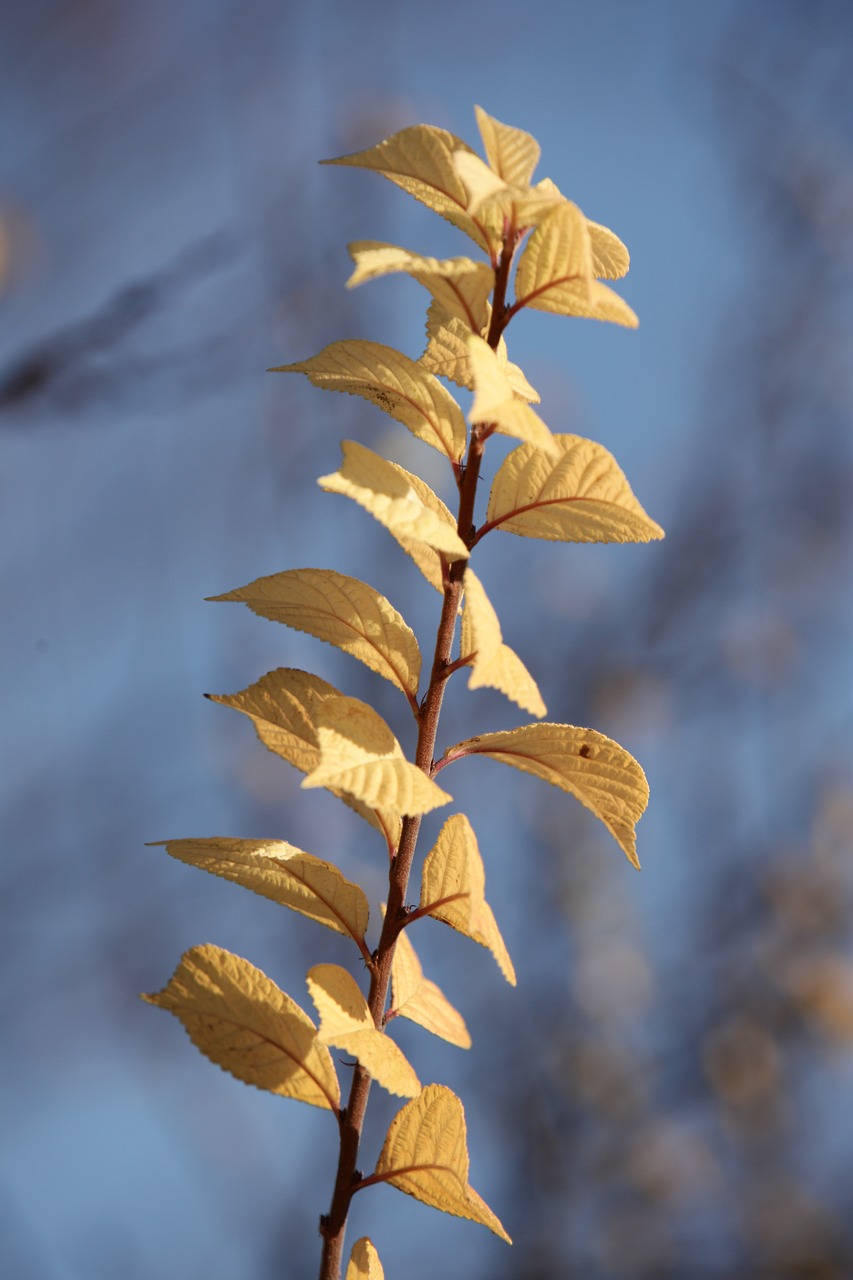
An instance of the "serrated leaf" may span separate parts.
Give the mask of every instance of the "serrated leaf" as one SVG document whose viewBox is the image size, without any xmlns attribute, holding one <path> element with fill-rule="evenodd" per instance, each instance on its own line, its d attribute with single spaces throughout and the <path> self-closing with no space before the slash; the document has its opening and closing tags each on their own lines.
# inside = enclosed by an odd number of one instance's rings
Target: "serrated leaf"
<svg viewBox="0 0 853 1280">
<path fill-rule="evenodd" d="M 434 301 L 427 312 L 427 347 L 420 359 L 425 368 L 439 376 L 445 377 L 463 387 L 473 390 L 474 380 L 468 357 L 468 340 L 470 333 L 468 326 L 457 317 L 451 315 Z M 539 403 L 540 396 L 530 384 L 519 367 L 508 360 L 505 340 L 501 337 L 496 353 L 499 365 L 505 373 L 510 385 L 512 393 L 528 403 Z"/>
<path fill-rule="evenodd" d="M 450 801 L 451 797 L 415 765 L 406 760 L 399 743 L 385 722 L 370 706 L 355 699 L 342 697 L 326 699 L 318 708 L 316 722 L 320 754 L 320 764 L 302 781 L 303 788 L 330 787 L 345 791 L 371 807 L 403 816 L 425 813 Z"/>
<path fill-rule="evenodd" d="M 442 760 L 447 761 L 474 754 L 486 755 L 540 778 L 572 794 L 607 827 L 634 866 L 638 868 L 635 826 L 648 804 L 649 789 L 643 770 L 637 761 L 618 744 L 595 730 L 561 724 L 541 723 L 472 738 L 448 749 Z"/>
<path fill-rule="evenodd" d="M 420 909 L 427 909 L 430 916 L 443 922 L 491 951 L 506 980 L 516 986 L 515 970 L 490 907 L 485 900 L 485 871 L 475 835 L 467 818 L 460 813 L 447 819 L 423 865 L 420 901 Z"/>
<path fill-rule="evenodd" d="M 443 260 L 423 256 L 395 246 L 373 241 L 358 241 L 347 246 L 355 264 L 355 269 L 346 286 L 353 287 L 373 278 L 393 272 L 404 272 L 426 288 L 435 300 L 451 315 L 458 316 L 472 331 L 479 332 L 487 322 L 487 302 L 494 286 L 494 271 L 489 264 L 462 257 Z"/>
<path fill-rule="evenodd" d="M 570 201 L 561 201 L 533 232 L 519 259 L 515 280 L 516 306 L 526 306 L 535 309 L 560 312 L 564 310 L 564 296 L 568 285 L 591 304 L 592 264 L 590 237 L 587 221 L 579 208 Z"/>
<path fill-rule="evenodd" d="M 513 436 L 548 452 L 557 453 L 550 430 L 530 406 L 516 396 L 511 383 L 496 354 L 479 335 L 470 335 L 467 344 L 469 365 L 473 379 L 475 394 L 468 416 L 471 423 L 491 423 L 500 433 Z"/>
<path fill-rule="evenodd" d="M 367 899 L 360 887 L 346 879 L 334 865 L 301 850 L 283 841 L 222 838 L 199 838 L 156 842 L 165 846 L 168 854 L 179 861 L 231 881 L 353 939 L 362 943 L 368 925 L 369 911 Z"/>
<path fill-rule="evenodd" d="M 468 558 L 468 549 L 457 533 L 456 522 L 448 509 L 424 482 L 403 468 L 355 442 L 345 441 L 341 443 L 344 460 L 337 473 L 319 478 L 318 483 L 324 490 L 349 496 L 382 523 L 403 547 L 413 541 L 420 542 L 454 559 Z"/>
<path fill-rule="evenodd" d="M 267 674 L 246 689 L 234 695 L 206 695 L 213 701 L 240 711 L 251 719 L 260 740 L 267 748 L 303 773 L 311 773 L 320 763 L 320 751 L 316 728 L 316 707 L 326 699 L 343 697 L 335 687 L 315 675 L 295 669 L 279 668 Z M 382 832 L 391 848 L 396 848 L 400 837 L 401 822 L 398 816 L 371 809 L 343 791 L 327 788 L 374 827 Z"/>
<path fill-rule="evenodd" d="M 354 1243 L 346 1273 L 345 1280 L 384 1280 L 384 1271 L 375 1248 L 369 1238 L 363 1237 Z"/>
<path fill-rule="evenodd" d="M 413 435 L 447 456 L 454 464 L 460 460 L 466 448 L 467 434 L 462 411 L 445 387 L 425 368 L 394 348 L 361 339 L 353 339 L 332 343 L 308 360 L 276 367 L 272 371 L 305 373 L 314 386 L 360 396 L 375 404 L 406 427 Z"/>
<path fill-rule="evenodd" d="M 409 1195 L 448 1214 L 481 1223 L 507 1242 L 511 1241 L 498 1219 L 468 1183 L 469 1162 L 464 1111 L 460 1099 L 445 1086 L 430 1084 L 423 1089 L 419 1096 L 404 1106 L 391 1123 L 372 1179 L 387 1182 Z"/>
<path fill-rule="evenodd" d="M 400 615 L 380 593 L 360 580 L 324 569 L 296 569 L 262 577 L 243 587 L 208 599 L 244 603 L 256 614 L 312 635 L 347 652 L 400 688 L 412 702 L 416 702 L 421 656 L 414 634 Z"/>
<path fill-rule="evenodd" d="M 649 518 L 633 494 L 627 480 L 612 455 L 602 446 L 592 441 L 566 434 L 553 436 L 558 456 L 548 456 L 527 444 L 516 449 L 504 460 L 494 480 L 488 505 L 486 529 L 498 527 L 521 536 L 552 540 L 586 542 L 643 542 L 663 537 L 663 529 Z"/>
<path fill-rule="evenodd" d="M 630 328 L 638 328 L 639 321 L 636 314 L 626 302 L 610 288 L 595 279 L 588 286 L 582 282 L 567 280 L 549 292 L 542 295 L 542 304 L 538 309 L 558 314 L 611 322 Z"/>
<path fill-rule="evenodd" d="M 531 135 L 517 128 L 505 125 L 489 115 L 480 106 L 474 106 L 475 114 L 489 164 L 494 171 L 509 184 L 529 185 L 540 156 L 540 145 Z"/>
<path fill-rule="evenodd" d="M 587 223 L 590 236 L 593 268 L 593 273 L 597 278 L 616 279 L 624 277 L 628 272 L 630 264 L 630 255 L 625 245 L 609 228 L 588 219 Z"/>
<path fill-rule="evenodd" d="M 397 937 L 392 963 L 392 1012 L 414 1022 L 433 1034 L 459 1047 L 467 1049 L 471 1046 L 471 1038 L 461 1014 L 452 1006 L 438 986 L 430 980 L 426 979 L 407 930 L 403 930 Z"/>
<path fill-rule="evenodd" d="M 464 580 L 465 601 L 462 618 L 461 641 L 461 655 L 475 653 L 468 685 L 469 689 L 488 687 L 497 689 L 530 714 L 541 718 L 547 710 L 535 682 L 515 652 L 503 643 L 499 620 L 479 580 L 470 568 L 466 568 Z"/>
<path fill-rule="evenodd" d="M 419 1092 L 421 1086 L 416 1074 L 397 1045 L 375 1026 L 366 1001 L 353 977 L 344 969 L 334 964 L 321 964 L 310 968 L 307 977 L 307 986 L 320 1018 L 318 1037 L 321 1041 L 351 1054 L 380 1085 L 396 1096 L 413 1097 Z"/>
<path fill-rule="evenodd" d="M 209 1059 L 246 1084 L 338 1113 L 340 1103 L 340 1089 L 332 1060 L 326 1047 L 319 1042 L 315 1026 L 299 1006 L 250 962 L 209 944 L 187 950 L 164 990 L 141 998 L 172 1013 L 179 1019 L 197 1048 Z"/>
<path fill-rule="evenodd" d="M 401 130 L 370 149 L 323 162 L 328 164 L 345 165 L 370 169 L 380 173 L 464 232 L 483 248 L 491 252 L 486 232 L 478 222 L 468 214 L 466 191 L 454 168 L 452 159 L 454 152 L 471 149 L 463 141 L 447 131 L 434 126 L 417 125 Z"/>
</svg>

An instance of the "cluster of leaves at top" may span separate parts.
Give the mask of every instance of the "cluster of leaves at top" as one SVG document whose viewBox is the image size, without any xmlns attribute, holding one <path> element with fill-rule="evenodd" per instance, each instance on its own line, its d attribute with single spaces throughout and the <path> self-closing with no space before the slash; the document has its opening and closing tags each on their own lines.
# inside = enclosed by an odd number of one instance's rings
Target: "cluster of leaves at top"
<svg viewBox="0 0 853 1280">
<path fill-rule="evenodd" d="M 318 387 L 363 396 L 446 458 L 459 499 L 455 515 L 420 477 L 354 442 L 344 442 L 341 469 L 318 482 L 325 490 L 350 497 L 383 524 L 442 598 L 434 655 L 424 686 L 419 643 L 399 612 L 373 586 L 327 569 L 290 569 L 214 598 L 245 603 L 253 612 L 338 646 L 399 688 L 417 724 L 417 745 L 411 761 L 377 711 L 312 674 L 289 668 L 274 670 L 240 693 L 214 699 L 249 716 L 263 744 L 305 775 L 302 786 L 327 788 L 375 828 L 389 855 L 389 883 L 380 939 L 374 951 L 367 945 L 368 903 L 364 892 L 331 863 L 279 840 L 188 839 L 165 842 L 169 855 L 250 889 L 351 938 L 369 978 L 367 997 L 347 969 L 318 963 L 306 974 L 319 1025 L 255 966 L 211 944 L 188 950 L 164 991 L 144 998 L 176 1015 L 202 1053 L 244 1082 L 330 1111 L 340 1126 L 340 1158 L 330 1210 L 321 1220 L 321 1280 L 337 1280 L 342 1266 L 344 1232 L 351 1197 L 369 1185 L 384 1181 L 442 1211 L 481 1223 L 508 1241 L 501 1223 L 470 1185 L 463 1104 L 446 1086 L 422 1083 L 388 1032 L 394 1018 L 405 1016 L 456 1046 L 470 1046 L 464 1019 L 423 972 L 410 938 L 412 923 L 430 916 L 492 951 L 503 976 L 514 985 L 515 971 L 484 893 L 485 875 L 473 828 L 462 813 L 448 818 L 423 863 L 418 906 L 408 903 L 408 886 L 422 814 L 452 801 L 434 779 L 448 765 L 476 753 L 513 766 L 570 792 L 602 822 L 636 866 L 635 826 L 649 799 L 643 770 L 627 751 L 595 730 L 540 721 L 546 710 L 532 676 L 503 640 L 498 617 L 470 564 L 473 549 L 491 531 L 569 542 L 644 542 L 663 534 L 644 512 L 612 456 L 598 444 L 571 434 L 553 434 L 531 406 L 539 397 L 507 355 L 503 334 L 511 318 L 525 307 L 636 326 L 635 313 L 601 280 L 621 278 L 629 268 L 628 252 L 614 233 L 589 219 L 547 179 L 531 184 L 540 149 L 534 138 L 476 109 L 486 161 L 449 132 L 429 125 L 407 128 L 368 150 L 330 162 L 375 170 L 452 223 L 485 253 L 485 260 L 429 258 L 388 244 L 364 241 L 349 246 L 355 265 L 350 286 L 392 272 L 408 273 L 430 293 L 426 349 L 418 361 L 372 341 L 344 340 L 280 371 L 304 373 Z M 448 677 L 467 667 L 470 688 L 495 687 L 540 722 L 461 741 L 434 758 L 438 718 Z M 372 1174 L 357 1171 L 358 1149 L 371 1080 L 408 1101 L 393 1120 Z M 483 523 L 475 523 L 475 499 L 484 447 L 495 431 L 521 441 L 497 470 Z M 364 1237 L 352 1249 L 346 1280 L 383 1276 L 374 1246 Z M 356 1059 L 346 1107 L 330 1047 Z M 468 420 L 439 377 L 473 391 Z"/>
</svg>

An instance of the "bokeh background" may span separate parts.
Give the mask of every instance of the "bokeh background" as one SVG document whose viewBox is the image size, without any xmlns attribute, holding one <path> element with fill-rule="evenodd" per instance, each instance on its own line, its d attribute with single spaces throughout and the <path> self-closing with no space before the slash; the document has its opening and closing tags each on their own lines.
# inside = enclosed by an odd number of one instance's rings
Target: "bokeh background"
<svg viewBox="0 0 853 1280">
<path fill-rule="evenodd" d="M 334 567 L 380 585 L 429 644 L 436 600 L 398 548 L 363 512 L 313 483 L 338 465 L 340 437 L 358 438 L 445 484 L 430 453 L 370 406 L 264 370 L 349 335 L 421 352 L 425 298 L 412 281 L 389 279 L 347 293 L 347 241 L 375 237 L 436 255 L 468 252 L 464 238 L 377 176 L 316 165 L 421 120 L 446 126 L 475 144 L 474 102 L 542 141 L 542 173 L 628 243 L 634 263 L 620 290 L 642 318 L 639 331 L 541 315 L 520 316 L 507 335 L 553 429 L 592 436 L 614 451 L 646 509 L 667 528 L 665 543 L 617 548 L 549 546 L 497 534 L 483 544 L 479 569 L 512 643 L 537 678 L 553 719 L 592 725 L 623 742 L 647 767 L 653 799 L 640 828 L 641 876 L 572 798 L 495 765 L 468 761 L 442 777 L 479 832 L 491 899 L 520 976 L 510 991 L 487 953 L 428 923 L 415 938 L 428 971 L 466 1015 L 475 1043 L 466 1055 L 406 1025 L 399 1038 L 424 1079 L 448 1082 L 466 1103 L 474 1183 L 507 1225 L 514 1248 L 383 1187 L 356 1198 L 349 1239 L 369 1231 L 390 1277 L 513 1280 L 846 1280 L 853 1274 L 853 660 L 853 76 L 853 11 L 848 0 L 615 0 L 508 3 L 251 0 L 4 0 L 0 5 L 0 573 L 2 577 L 2 1097 L 0 1101 L 0 1274 L 19 1280 L 262 1280 L 313 1275 L 337 1147 L 328 1116 L 238 1085 L 195 1054 L 178 1025 L 136 998 L 163 985 L 186 946 L 210 940 L 247 956 L 305 1004 L 304 968 L 320 959 L 349 963 L 344 940 L 173 861 L 144 842 L 187 835 L 276 836 L 332 859 L 381 899 L 385 856 L 366 826 L 261 748 L 248 722 L 202 699 L 203 692 L 236 692 L 276 665 L 302 665 L 376 704 L 403 736 L 411 733 L 392 688 L 326 646 L 205 598 L 285 567 Z M 457 682 L 441 742 L 521 721 L 509 703 Z M 363 1162 L 370 1168 L 396 1104 L 373 1092 Z"/>
</svg>

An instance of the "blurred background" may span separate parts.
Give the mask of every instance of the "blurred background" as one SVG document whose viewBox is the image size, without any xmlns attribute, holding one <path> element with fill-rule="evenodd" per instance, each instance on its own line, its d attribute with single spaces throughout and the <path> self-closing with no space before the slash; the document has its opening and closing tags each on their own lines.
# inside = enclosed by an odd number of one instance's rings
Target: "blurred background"
<svg viewBox="0 0 853 1280">
<path fill-rule="evenodd" d="M 408 745 L 412 728 L 392 687 L 329 647 L 205 598 L 286 567 L 332 567 L 380 586 L 431 648 L 437 600 L 386 533 L 350 502 L 319 492 L 314 480 L 338 467 L 342 436 L 389 453 L 449 493 L 439 458 L 372 407 L 263 370 L 350 335 L 421 353 L 426 294 L 395 277 L 347 293 L 347 241 L 372 237 L 438 256 L 469 252 L 465 238 L 376 175 L 316 165 L 420 121 L 443 125 L 478 147 L 473 103 L 540 139 L 544 175 L 627 242 L 633 269 L 618 289 L 640 315 L 639 331 L 530 313 L 508 330 L 509 351 L 541 393 L 544 420 L 611 448 L 666 542 L 624 547 L 546 545 L 495 533 L 477 563 L 510 642 L 538 680 L 551 719 L 591 725 L 620 740 L 647 768 L 653 799 L 639 829 L 641 876 L 573 799 L 489 762 L 465 761 L 441 779 L 478 831 L 492 903 L 520 977 L 511 991 L 486 952 L 427 922 L 414 937 L 427 971 L 466 1016 L 475 1044 L 467 1055 L 407 1024 L 398 1037 L 423 1079 L 449 1083 L 466 1103 L 474 1184 L 507 1226 L 514 1248 L 383 1187 L 356 1198 L 348 1240 L 369 1232 L 391 1279 L 504 1280 L 843 1280 L 853 1275 L 853 520 L 853 9 L 847 0 L 484 3 L 254 0 L 1 0 L 0 5 L 0 512 L 2 759 L 0 1274 L 20 1280 L 263 1280 L 316 1274 L 318 1215 L 329 1206 L 337 1130 L 325 1114 L 245 1088 L 200 1058 L 176 1022 L 141 1004 L 136 993 L 162 988 L 185 948 L 209 940 L 248 957 L 310 1010 L 303 971 L 318 959 L 351 963 L 345 940 L 172 860 L 145 841 L 209 834 L 284 838 L 334 862 L 381 900 L 385 853 L 369 828 L 260 747 L 249 723 L 201 695 L 236 692 L 276 665 L 303 666 L 377 705 Z M 458 677 L 441 729 L 441 746 L 524 718 L 495 693 L 469 693 Z M 369 1170 L 397 1104 L 374 1090 L 363 1151 Z"/>
</svg>

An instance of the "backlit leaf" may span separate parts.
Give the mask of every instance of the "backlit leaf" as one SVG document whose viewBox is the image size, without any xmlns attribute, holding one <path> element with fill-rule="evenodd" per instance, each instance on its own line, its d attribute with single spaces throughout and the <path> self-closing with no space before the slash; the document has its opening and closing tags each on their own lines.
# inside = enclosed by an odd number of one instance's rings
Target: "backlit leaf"
<svg viewBox="0 0 853 1280">
<path fill-rule="evenodd" d="M 383 719 L 368 705 L 355 699 L 340 696 L 336 699 L 327 699 L 318 707 L 316 723 L 320 753 L 320 763 L 303 781 L 303 788 L 330 787 L 345 791 L 372 808 L 403 815 L 425 813 L 450 801 L 451 797 L 443 791 L 419 768 L 405 759 L 401 746 Z"/>
<path fill-rule="evenodd" d="M 424 543 L 454 559 L 467 558 L 468 550 L 457 533 L 456 522 L 447 508 L 421 479 L 356 442 L 344 441 L 342 445 L 344 461 L 338 472 L 320 478 L 318 483 L 324 490 L 349 496 L 382 523 L 402 545 L 414 540 Z"/>
<path fill-rule="evenodd" d="M 516 985 L 515 971 L 491 909 L 485 901 L 485 872 L 475 835 L 467 818 L 460 813 L 447 819 L 423 865 L 420 901 L 420 907 L 429 909 L 428 914 L 450 926 L 492 952 L 506 980 L 512 985 Z"/>
<path fill-rule="evenodd" d="M 304 773 L 311 773 L 320 763 L 320 751 L 316 728 L 316 705 L 328 698 L 337 698 L 342 696 L 336 688 L 316 675 L 295 669 L 280 668 L 267 674 L 246 689 L 234 695 L 206 695 L 213 701 L 240 711 L 251 719 L 261 742 L 270 750 Z M 327 788 L 372 825 L 382 831 L 391 848 L 395 848 L 399 840 L 401 823 L 398 816 L 372 810 L 344 792 Z"/>
<path fill-rule="evenodd" d="M 468 356 L 468 339 L 471 332 L 466 324 L 457 317 L 451 317 L 445 309 L 433 302 L 427 312 L 427 347 L 420 359 L 423 366 L 438 376 L 445 377 L 459 385 L 473 390 L 474 380 Z M 506 343 L 501 337 L 496 354 L 500 368 L 504 371 L 509 382 L 512 393 L 528 403 L 538 403 L 540 398 L 519 367 L 508 360 Z"/>
<path fill-rule="evenodd" d="M 467 438 L 465 423 L 461 410 L 445 387 L 424 367 L 393 348 L 361 339 L 353 339 L 333 343 L 308 360 L 277 367 L 272 371 L 305 373 L 314 386 L 360 396 L 375 404 L 409 429 L 413 435 L 443 453 L 454 463 L 460 460 L 466 448 Z"/>
<path fill-rule="evenodd" d="M 445 751 L 443 762 L 474 754 L 486 755 L 538 777 L 572 794 L 607 827 L 634 866 L 638 867 L 635 825 L 646 808 L 649 790 L 643 770 L 636 760 L 618 744 L 595 730 L 560 724 L 543 723 L 519 727 L 510 731 L 486 734 L 465 741 Z"/>
<path fill-rule="evenodd" d="M 566 287 L 573 286 L 578 294 L 589 301 L 593 273 L 590 238 L 587 221 L 579 208 L 570 201 L 561 201 L 533 232 L 519 259 L 515 281 L 516 305 L 549 311 L 563 312 Z"/>
<path fill-rule="evenodd" d="M 602 446 L 592 441 L 568 434 L 553 436 L 558 456 L 549 456 L 526 444 L 515 450 L 504 460 L 494 480 L 488 506 L 486 528 L 498 527 L 521 536 L 574 542 L 643 542 L 663 537 L 663 530 L 649 518 L 634 496 L 624 475 L 612 455 Z"/>
<path fill-rule="evenodd" d="M 340 1104 L 340 1090 L 333 1062 L 326 1047 L 319 1042 L 314 1024 L 296 1003 L 248 961 L 209 944 L 187 950 L 167 986 L 161 992 L 143 996 L 146 1001 L 176 1015 L 198 1049 L 213 1062 L 241 1080 L 258 1088 L 337 1112 Z"/>
<path fill-rule="evenodd" d="M 386 1034 L 375 1027 L 366 1001 L 355 980 L 344 968 L 331 964 L 321 964 L 310 968 L 307 977 L 307 986 L 320 1018 L 318 1037 L 321 1041 L 351 1054 L 380 1085 L 396 1096 L 413 1097 L 420 1091 L 420 1081 L 400 1049 Z"/>
<path fill-rule="evenodd" d="M 372 1179 L 387 1182 L 409 1195 L 448 1214 L 481 1223 L 507 1242 L 512 1243 L 498 1219 L 468 1183 L 469 1159 L 467 1148 L 465 1117 L 461 1101 L 445 1086 L 430 1084 L 414 1099 L 403 1107 L 391 1123 Z"/>
<path fill-rule="evenodd" d="M 296 569 L 257 579 L 248 585 L 210 599 L 217 601 L 243 602 L 256 614 L 312 635 L 347 652 L 400 688 L 411 701 L 416 700 L 421 661 L 421 656 L 414 634 L 400 615 L 380 593 L 357 579 L 324 569 Z"/>
<path fill-rule="evenodd" d="M 462 1016 L 450 1003 L 437 985 L 424 977 L 423 970 L 409 936 L 409 930 L 404 929 L 398 936 L 392 962 L 392 1010 L 397 1015 L 405 1017 L 452 1044 L 467 1049 L 471 1044 L 471 1039 Z"/>
<path fill-rule="evenodd" d="M 476 335 L 468 337 L 468 357 L 475 390 L 474 400 L 468 414 L 470 423 L 493 423 L 499 432 L 519 438 L 544 450 L 557 453 L 551 432 L 530 406 L 516 396 L 512 385 L 496 354 L 483 339 Z"/>
<path fill-rule="evenodd" d="M 564 315 L 613 322 L 629 328 L 636 328 L 639 322 L 635 312 L 620 296 L 596 279 L 587 285 L 583 282 L 568 280 L 551 290 L 541 295 L 541 303 L 530 303 L 538 309 Z"/>
<path fill-rule="evenodd" d="M 505 125 L 489 115 L 480 106 L 475 106 L 475 114 L 489 164 L 496 173 L 509 184 L 529 184 L 539 159 L 540 149 L 538 142 L 529 134 L 517 128 Z"/>
<path fill-rule="evenodd" d="M 366 1237 L 362 1237 L 354 1243 L 346 1273 L 345 1280 L 384 1280 L 384 1271 L 375 1248 L 370 1240 Z"/>
<path fill-rule="evenodd" d="M 488 687 L 497 689 L 531 714 L 540 717 L 546 713 L 546 708 L 535 682 L 515 652 L 503 643 L 499 620 L 479 580 L 470 568 L 466 568 L 464 581 L 465 601 L 462 618 L 461 655 L 475 653 L 468 685 L 470 689 Z"/>
<path fill-rule="evenodd" d="M 451 315 L 458 316 L 472 331 L 479 332 L 487 322 L 487 301 L 494 286 L 494 272 L 490 264 L 463 257 L 445 260 L 426 257 L 392 245 L 371 241 L 352 242 L 348 247 L 355 264 L 355 270 L 347 283 L 349 288 L 379 276 L 394 272 L 405 272 L 426 288 L 437 302 Z"/>
<path fill-rule="evenodd" d="M 180 861 L 231 881 L 358 941 L 363 940 L 367 928 L 369 912 L 366 896 L 359 886 L 347 880 L 335 866 L 282 841 L 212 838 L 163 841 L 168 854 Z"/>
<path fill-rule="evenodd" d="M 617 279 L 625 276 L 629 270 L 630 260 L 629 252 L 623 242 L 608 228 L 600 224 L 587 220 L 590 237 L 594 275 L 598 278 Z"/>
</svg>

